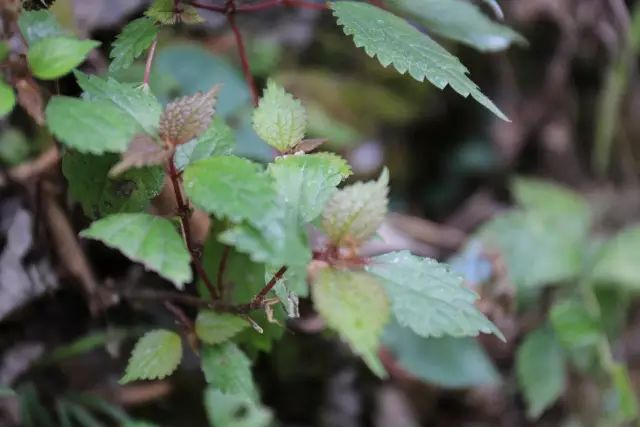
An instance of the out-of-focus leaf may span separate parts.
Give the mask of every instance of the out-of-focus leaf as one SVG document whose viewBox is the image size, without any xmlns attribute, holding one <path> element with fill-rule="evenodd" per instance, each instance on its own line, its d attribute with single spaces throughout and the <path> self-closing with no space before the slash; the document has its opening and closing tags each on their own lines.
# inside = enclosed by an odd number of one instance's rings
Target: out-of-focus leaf
<svg viewBox="0 0 640 427">
<path fill-rule="evenodd" d="M 51 80 L 59 78 L 68 73 L 83 62 L 90 51 L 100 45 L 100 43 L 92 40 L 78 40 L 74 38 L 66 37 L 52 37 L 42 39 L 29 48 L 27 57 L 31 71 L 35 77 L 45 80 Z"/>
<path fill-rule="evenodd" d="M 236 141 L 233 130 L 225 124 L 223 120 L 215 116 L 208 129 L 198 138 L 177 147 L 174 157 L 177 170 L 182 170 L 186 167 L 200 160 L 215 156 L 229 155 L 232 154 L 235 147 Z"/>
<path fill-rule="evenodd" d="M 51 12 L 44 10 L 38 11 L 27 11 L 20 14 L 18 21 L 19 28 L 26 41 L 29 46 L 33 45 L 39 41 L 46 38 L 65 36 L 65 32 L 60 26 L 56 18 Z"/>
<path fill-rule="evenodd" d="M 5 41 L 0 41 L 0 62 L 4 61 L 8 56 L 10 53 L 10 49 L 8 45 Z"/>
<path fill-rule="evenodd" d="M 12 389 L 8 387 L 2 386 L 0 386 L 0 398 L 14 397 L 17 396 L 16 392 Z"/>
<path fill-rule="evenodd" d="M 142 17 L 128 23 L 117 37 L 112 46 L 110 57 L 112 61 L 108 69 L 112 72 L 130 67 L 136 58 L 149 48 L 158 34 L 159 28 L 155 23 L 153 19 L 146 17 Z"/>
<path fill-rule="evenodd" d="M 216 389 L 215 387 L 208 387 L 204 395 L 205 407 L 211 427 L 266 427 L 271 425 L 272 417 L 271 412 L 248 397 L 241 394 L 228 394 Z"/>
<path fill-rule="evenodd" d="M 237 345 L 231 342 L 227 342 L 219 345 L 206 345 L 202 350 L 202 368 L 207 382 L 216 389 L 224 393 L 241 395 L 253 399 L 257 399 L 257 391 L 254 384 L 251 369 L 251 363 L 245 354 L 239 349 Z"/>
<path fill-rule="evenodd" d="M 640 289 L 640 264 L 637 257 L 640 250 L 640 226 L 632 226 L 621 231 L 603 245 L 600 250 L 599 256 L 596 258 L 590 278 L 593 282 L 599 282 L 605 284 L 613 284 L 622 288 L 635 291 Z"/>
<path fill-rule="evenodd" d="M 149 332 L 142 337 L 136 344 L 132 352 L 125 374 L 119 383 L 124 384 L 137 380 L 151 380 L 164 378 L 172 373 L 178 366 L 182 357 L 182 344 L 180 336 L 174 332 L 168 330 L 158 329 Z"/>
<path fill-rule="evenodd" d="M 637 419 L 638 413 L 638 402 L 637 397 L 630 379 L 628 370 L 623 364 L 615 364 L 612 370 L 613 376 L 613 382 L 612 393 L 608 396 L 607 407 L 608 411 L 613 414 L 614 420 L 620 425 Z"/>
<path fill-rule="evenodd" d="M 0 79 L 0 117 L 8 115 L 13 109 L 15 105 L 16 101 L 16 97 L 13 88 L 4 81 Z"/>
<path fill-rule="evenodd" d="M 182 97 L 173 101 L 166 106 L 165 110 L 160 119 L 160 137 L 173 145 L 178 145 L 183 144 L 194 138 L 198 137 L 208 128 L 212 120 L 220 86 L 216 85 L 205 93 L 199 92 L 193 95 Z"/>
<path fill-rule="evenodd" d="M 201 23 L 203 20 L 198 13 L 196 8 L 189 4 L 180 3 L 180 8 L 176 9 L 174 0 L 155 0 L 145 13 L 145 14 L 150 17 L 163 24 L 173 25 L 180 22 L 190 24 Z"/>
<path fill-rule="evenodd" d="M 555 333 L 559 341 L 568 348 L 577 348 L 594 345 L 601 339 L 602 335 L 600 326 L 597 319 L 594 319 L 580 300 L 576 299 L 567 299 L 567 300 L 555 303 L 550 312 L 550 319 Z"/>
<path fill-rule="evenodd" d="M 195 324 L 196 335 L 204 342 L 208 344 L 219 344 L 229 339 L 250 325 L 247 321 L 236 315 L 225 313 L 219 313 L 207 310 L 199 312 Z"/>
</svg>

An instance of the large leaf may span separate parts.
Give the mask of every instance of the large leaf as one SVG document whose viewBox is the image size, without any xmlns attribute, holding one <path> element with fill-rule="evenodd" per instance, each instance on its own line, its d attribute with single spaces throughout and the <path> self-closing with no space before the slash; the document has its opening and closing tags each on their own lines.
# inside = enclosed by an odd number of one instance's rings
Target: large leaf
<svg viewBox="0 0 640 427">
<path fill-rule="evenodd" d="M 208 129 L 196 139 L 181 145 L 177 147 L 174 157 L 176 168 L 178 170 L 182 170 L 186 167 L 200 160 L 215 156 L 229 155 L 232 154 L 236 143 L 234 132 L 223 120 L 215 116 Z"/>
<path fill-rule="evenodd" d="M 115 213 L 139 212 L 143 211 L 148 207 L 150 200 L 159 194 L 164 184 L 164 170 L 159 167 L 148 167 L 129 170 L 114 178 L 109 177 L 109 171 L 118 160 L 118 156 L 114 154 L 108 154 L 100 156 L 80 153 L 73 151 L 68 151 L 63 154 L 62 165 L 62 171 L 67 179 L 71 196 L 80 203 L 86 215 L 92 218 L 96 218 Z"/>
<path fill-rule="evenodd" d="M 276 190 L 281 198 L 289 208 L 296 212 L 297 216 L 304 222 L 310 222 L 321 214 L 326 203 L 334 193 L 340 182 L 351 174 L 351 169 L 344 159 L 336 155 L 328 153 L 316 153 L 318 154 L 296 155 L 277 158 L 274 163 L 270 164 L 268 170 L 275 183 Z"/>
<path fill-rule="evenodd" d="M 65 32 L 60 26 L 55 16 L 50 12 L 46 10 L 42 10 L 38 11 L 25 11 L 20 14 L 18 21 L 19 28 L 27 43 L 30 46 L 45 38 L 64 36 Z"/>
<path fill-rule="evenodd" d="M 319 272 L 312 286 L 312 295 L 315 309 L 320 313 L 330 327 L 336 330 L 343 339 L 348 342 L 355 352 L 360 355 L 373 371 L 380 376 L 384 376 L 384 370 L 377 357 L 377 352 L 383 328 L 389 319 L 389 311 L 388 300 L 382 288 L 373 277 L 365 273 L 336 270 L 328 267 Z"/>
<path fill-rule="evenodd" d="M 204 342 L 210 344 L 219 344 L 229 339 L 244 329 L 249 326 L 248 322 L 239 316 L 227 313 L 219 313 L 207 310 L 199 312 L 195 323 L 195 328 L 197 336 Z"/>
<path fill-rule="evenodd" d="M 640 253 L 640 226 L 632 226 L 621 231 L 603 245 L 593 267 L 591 278 L 594 281 L 606 284 L 614 284 L 626 289 L 636 291 L 640 289 L 640 263 L 638 263 L 638 253 Z"/>
<path fill-rule="evenodd" d="M 519 386 L 523 393 L 527 404 L 527 413 L 529 418 L 536 419 L 561 396 L 566 386 L 566 378 L 565 357 L 559 343 L 551 330 L 547 328 L 541 328 L 530 333 L 517 350 L 516 359 L 516 369 Z"/>
<path fill-rule="evenodd" d="M 498 51 L 506 49 L 513 43 L 526 44 L 526 40 L 520 35 L 511 29 L 493 21 L 489 18 L 474 4 L 466 0 L 398 0 L 394 3 L 406 13 L 413 14 L 428 30 L 441 36 L 461 42 L 482 51 Z"/>
<path fill-rule="evenodd" d="M 110 56 L 112 61 L 108 69 L 112 72 L 130 67 L 136 58 L 149 48 L 158 34 L 159 28 L 152 18 L 144 17 L 132 21 L 126 25 L 116 39 L 112 46 Z"/>
<path fill-rule="evenodd" d="M 446 266 L 430 259 L 417 257 L 406 251 L 390 253 L 373 258 L 366 270 L 382 279 L 386 290 L 391 299 L 393 312 L 400 325 L 409 327 L 416 333 L 424 337 L 440 337 L 446 335 L 457 337 L 477 335 L 481 332 L 494 334 L 504 341 L 504 335 L 473 305 L 478 296 L 472 291 L 464 287 L 462 277 L 452 271 Z"/>
<path fill-rule="evenodd" d="M 161 379 L 171 374 L 178 366 L 182 357 L 182 343 L 179 335 L 171 331 L 159 329 L 148 332 L 137 342 L 132 352 L 125 374 L 119 383 L 123 384 L 137 380 L 150 380 Z"/>
<path fill-rule="evenodd" d="M 272 417 L 271 412 L 248 397 L 241 394 L 228 394 L 216 389 L 215 387 L 208 387 L 204 395 L 205 407 L 210 423 L 211 427 L 267 427 L 271 425 Z"/>
<path fill-rule="evenodd" d="M 46 80 L 56 79 L 68 73 L 83 62 L 90 51 L 101 44 L 91 40 L 78 40 L 74 38 L 66 37 L 51 37 L 42 39 L 29 48 L 27 57 L 31 71 L 35 77 Z"/>
<path fill-rule="evenodd" d="M 16 103 L 16 99 L 14 91 L 12 87 L 0 79 L 0 118 L 10 113 L 13 109 Z"/>
<path fill-rule="evenodd" d="M 134 214 L 115 214 L 93 222 L 90 227 L 80 233 L 82 237 L 98 240 L 111 247 L 117 249 L 131 259 L 142 263 L 149 269 L 156 272 L 180 288 L 192 280 L 192 272 L 190 266 L 190 256 L 182 238 L 173 223 L 168 219 L 142 213 Z"/>
<path fill-rule="evenodd" d="M 48 104 L 45 112 L 48 126 L 54 135 L 63 143 L 82 152 L 97 154 L 108 152 L 124 152 L 135 133 L 138 125 L 133 119 L 109 101 L 85 101 L 71 97 L 56 96 Z"/>
<path fill-rule="evenodd" d="M 461 62 L 428 36 L 422 33 L 402 19 L 386 11 L 363 2 L 339 1 L 330 4 L 339 23 L 347 35 L 352 35 L 357 47 L 363 47 L 369 56 L 376 56 L 381 64 L 385 67 L 391 64 L 402 74 L 407 72 L 418 81 L 428 80 L 438 88 L 443 89 L 448 85 L 463 97 L 471 96 L 501 119 L 509 120 L 479 89 L 476 84 L 467 77 L 468 70 Z"/>
<path fill-rule="evenodd" d="M 110 101 L 137 122 L 140 129 L 152 135 L 156 133 L 158 128 L 162 108 L 160 104 L 150 91 L 142 87 L 137 87 L 133 84 L 121 83 L 111 78 L 105 80 L 95 76 L 90 76 L 80 72 L 75 72 L 77 82 L 84 92 L 83 96 L 87 99 L 92 100 L 99 100 Z"/>
<path fill-rule="evenodd" d="M 239 349 L 237 345 L 231 342 L 227 342 L 219 345 L 206 345 L 202 350 L 202 369 L 204 373 L 206 381 L 215 388 L 225 393 L 242 395 L 254 399 L 257 397 L 257 391 L 254 384 L 251 369 L 251 363 L 245 354 Z"/>
</svg>

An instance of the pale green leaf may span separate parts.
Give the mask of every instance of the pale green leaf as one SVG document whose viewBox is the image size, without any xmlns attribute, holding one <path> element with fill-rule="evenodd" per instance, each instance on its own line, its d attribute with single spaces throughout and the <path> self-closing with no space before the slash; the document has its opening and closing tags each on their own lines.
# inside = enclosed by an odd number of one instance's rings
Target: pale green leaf
<svg viewBox="0 0 640 427">
<path fill-rule="evenodd" d="M 35 77 L 45 80 L 49 80 L 56 79 L 63 76 L 71 71 L 83 62 L 91 50 L 92 50 L 101 44 L 92 40 L 78 40 L 74 38 L 66 37 L 53 37 L 42 39 L 29 48 L 27 56 L 30 69 Z"/>
<path fill-rule="evenodd" d="M 248 397 L 252 399 L 257 399 L 257 391 L 254 384 L 251 369 L 251 362 L 243 352 L 239 349 L 237 345 L 231 342 L 227 342 L 219 345 L 207 345 L 202 348 L 202 360 L 201 364 L 207 383 L 224 393 L 236 394 Z"/>
<path fill-rule="evenodd" d="M 241 394 L 228 394 L 216 389 L 215 387 L 208 387 L 205 392 L 204 397 L 205 407 L 211 427 L 266 427 L 271 426 L 272 416 L 270 411 L 250 398 Z"/>
<path fill-rule="evenodd" d="M 637 419 L 639 411 L 638 404 L 638 399 L 627 368 L 622 364 L 614 363 L 612 370 L 612 377 L 613 383 L 612 392 L 609 397 L 608 410 L 614 413 L 615 420 L 621 425 L 627 425 L 623 423 L 631 422 Z"/>
<path fill-rule="evenodd" d="M 377 181 L 359 182 L 336 191 L 326 204 L 324 209 L 322 221 L 323 227 L 328 236 L 334 244 L 340 245 L 350 241 L 363 242 L 375 234 L 385 217 L 388 206 L 388 172 L 385 168 Z"/>
<path fill-rule="evenodd" d="M 178 146 L 174 156 L 175 164 L 177 170 L 182 170 L 186 167 L 200 160 L 215 156 L 229 155 L 232 154 L 236 143 L 234 132 L 223 120 L 215 116 L 210 125 L 206 131 L 196 139 Z"/>
<path fill-rule="evenodd" d="M 199 312 L 195 324 L 195 330 L 198 337 L 204 342 L 210 344 L 219 344 L 229 339 L 244 329 L 249 326 L 248 322 L 239 316 L 227 313 L 219 313 L 207 310 Z"/>
<path fill-rule="evenodd" d="M 16 103 L 16 99 L 14 91 L 12 87 L 0 79 L 0 117 L 8 115 L 13 109 Z"/>
<path fill-rule="evenodd" d="M 273 80 L 268 80 L 265 92 L 253 114 L 253 126 L 257 134 L 267 143 L 282 152 L 286 151 L 301 141 L 304 137 L 307 124 L 306 112 L 300 101 L 295 99 L 282 88 L 276 84 Z"/>
<path fill-rule="evenodd" d="M 337 331 L 356 353 L 360 355 L 373 371 L 380 376 L 384 376 L 384 370 L 377 357 L 377 353 L 383 328 L 389 319 L 389 303 L 382 286 L 370 275 L 365 273 L 337 270 L 330 268 L 325 268 L 318 273 L 311 288 L 314 307 L 326 321 L 328 326 Z"/>
<path fill-rule="evenodd" d="M 416 333 L 424 337 L 438 337 L 449 335 L 454 337 L 475 336 L 481 332 L 494 334 L 504 341 L 504 335 L 473 305 L 479 296 L 463 286 L 463 278 L 450 270 L 447 266 L 431 259 L 418 257 L 407 251 L 389 253 L 373 258 L 365 269 L 381 279 L 392 303 L 393 312 L 400 325 L 409 327 Z"/>
<path fill-rule="evenodd" d="M 100 154 L 107 152 L 124 152 L 135 133 L 138 125 L 133 119 L 109 101 L 88 101 L 70 97 L 56 96 L 51 99 L 45 111 L 47 124 L 54 135 L 64 144 L 81 152 Z"/>
<path fill-rule="evenodd" d="M 429 31 L 441 36 L 458 41 L 484 52 L 493 52 L 506 49 L 513 43 L 525 45 L 526 41 L 521 35 L 509 28 L 493 21 L 481 12 L 480 8 L 467 0 L 397 0 L 393 2 L 404 12 L 414 15 Z"/>
<path fill-rule="evenodd" d="M 269 165 L 268 171 L 274 181 L 276 190 L 288 208 L 296 212 L 296 216 L 306 223 L 312 221 L 321 214 L 327 202 L 335 192 L 338 185 L 351 174 L 351 169 L 345 160 L 335 154 L 327 153 L 315 153 L 317 154 L 293 155 L 278 158 Z"/>
<path fill-rule="evenodd" d="M 584 303 L 576 299 L 566 299 L 568 300 L 556 302 L 551 309 L 550 314 L 550 320 L 557 338 L 562 345 L 569 349 L 580 348 L 597 344 L 603 337 L 600 326 L 597 319 L 590 315 Z"/>
<path fill-rule="evenodd" d="M 540 328 L 528 334 L 517 350 L 516 359 L 516 370 L 519 386 L 524 396 L 527 407 L 527 414 L 530 419 L 536 419 L 561 396 L 566 386 L 566 376 L 565 357 L 559 343 L 550 328 Z"/>
<path fill-rule="evenodd" d="M 599 282 L 605 284 L 613 284 L 623 288 L 635 291 L 640 289 L 640 264 L 638 261 L 638 255 L 640 252 L 640 226 L 636 225 L 625 229 L 621 231 L 603 245 L 596 260 L 590 277 L 592 281 Z"/>
<path fill-rule="evenodd" d="M 204 21 L 192 5 L 181 2 L 179 10 L 176 10 L 174 0 L 155 0 L 145 13 L 145 14 L 154 19 L 160 23 L 170 25 L 182 22 L 189 24 L 199 23 Z"/>
<path fill-rule="evenodd" d="M 139 339 L 133 350 L 124 376 L 119 382 L 123 384 L 137 380 L 149 380 L 162 379 L 173 373 L 178 366 L 182 357 L 182 345 L 180 336 L 174 332 L 168 330 L 158 329 L 149 332 Z"/>
<path fill-rule="evenodd" d="M 376 56 L 381 64 L 385 67 L 391 64 L 402 74 L 407 72 L 418 81 L 428 80 L 438 88 L 443 89 L 448 85 L 463 97 L 471 96 L 501 119 L 508 121 L 507 117 L 481 92 L 475 83 L 467 77 L 468 70 L 459 60 L 430 38 L 402 19 L 386 11 L 363 2 L 345 1 L 330 3 L 338 22 L 347 35 L 352 35 L 356 46 L 362 47 L 370 57 Z"/>
<path fill-rule="evenodd" d="M 82 237 L 98 240 L 111 247 L 120 251 L 132 260 L 143 263 L 146 267 L 175 284 L 179 288 L 192 280 L 192 273 L 190 265 L 190 256 L 183 240 L 173 223 L 168 219 L 142 213 L 133 213 L 129 214 L 115 214 L 93 222 L 90 227 L 80 233 Z"/>
<path fill-rule="evenodd" d="M 17 396 L 16 395 L 16 392 L 10 388 L 5 386 L 0 386 L 0 398 L 13 397 Z"/>
<path fill-rule="evenodd" d="M 153 19 L 146 17 L 142 17 L 128 23 L 117 37 L 112 46 L 110 57 L 112 61 L 109 67 L 109 71 L 113 72 L 130 67 L 136 58 L 149 48 L 158 34 L 159 28 Z"/>
<path fill-rule="evenodd" d="M 50 11 L 44 10 L 37 11 L 25 11 L 21 13 L 18 19 L 18 23 L 21 33 L 24 37 L 28 45 L 31 46 L 43 39 L 47 38 L 63 36 L 65 35 L 65 31 L 60 26 L 56 18 Z"/>
<path fill-rule="evenodd" d="M 83 96 L 89 100 L 110 101 L 139 124 L 139 129 L 144 131 L 149 134 L 154 135 L 157 131 L 162 110 L 161 105 L 152 93 L 146 89 L 127 83 L 121 83 L 111 78 L 105 80 L 96 76 L 92 76 L 76 71 L 75 74 L 78 83 L 84 92 Z"/>
</svg>

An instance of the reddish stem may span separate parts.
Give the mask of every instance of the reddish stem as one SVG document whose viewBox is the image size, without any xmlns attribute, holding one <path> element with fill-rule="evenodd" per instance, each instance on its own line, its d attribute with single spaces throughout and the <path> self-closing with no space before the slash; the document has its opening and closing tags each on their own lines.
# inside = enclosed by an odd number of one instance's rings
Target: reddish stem
<svg viewBox="0 0 640 427">
<path fill-rule="evenodd" d="M 266 296 L 283 276 L 286 272 L 288 268 L 287 266 L 282 266 L 274 275 L 272 278 L 262 289 L 252 300 L 249 304 L 250 307 L 259 306 L 263 303 Z"/>
<path fill-rule="evenodd" d="M 144 80 L 143 81 L 145 85 L 149 85 L 151 70 L 152 66 L 158 41 L 157 42 L 157 37 L 153 42 L 148 52 L 146 63 L 144 76 Z"/>
<path fill-rule="evenodd" d="M 226 13 L 227 9 L 225 6 L 213 5 L 202 3 L 198 1 L 192 1 L 190 4 L 195 7 L 220 13 Z"/>
<path fill-rule="evenodd" d="M 258 95 L 257 88 L 250 69 L 248 57 L 245 48 L 243 39 L 235 20 L 235 11 L 234 0 L 228 3 L 231 6 L 227 14 L 227 19 L 233 31 L 237 46 L 243 72 L 245 79 L 250 90 L 254 106 L 258 106 Z"/>
</svg>

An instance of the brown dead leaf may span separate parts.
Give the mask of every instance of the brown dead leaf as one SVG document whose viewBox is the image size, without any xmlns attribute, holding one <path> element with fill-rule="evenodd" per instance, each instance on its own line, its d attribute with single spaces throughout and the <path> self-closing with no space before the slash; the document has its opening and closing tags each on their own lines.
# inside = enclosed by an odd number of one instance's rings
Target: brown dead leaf
<svg viewBox="0 0 640 427">
<path fill-rule="evenodd" d="M 32 117 L 37 124 L 41 126 L 45 124 L 44 111 L 44 103 L 39 88 L 33 79 L 29 78 L 24 78 L 16 81 L 15 85 L 18 96 L 17 96 L 19 105 Z"/>
<path fill-rule="evenodd" d="M 173 149 L 161 146 L 151 136 L 144 134 L 138 134 L 132 140 L 127 150 L 123 154 L 121 160 L 110 169 L 109 176 L 113 178 L 132 168 L 138 168 L 148 166 L 163 164 L 173 155 Z"/>
</svg>

